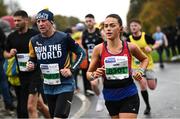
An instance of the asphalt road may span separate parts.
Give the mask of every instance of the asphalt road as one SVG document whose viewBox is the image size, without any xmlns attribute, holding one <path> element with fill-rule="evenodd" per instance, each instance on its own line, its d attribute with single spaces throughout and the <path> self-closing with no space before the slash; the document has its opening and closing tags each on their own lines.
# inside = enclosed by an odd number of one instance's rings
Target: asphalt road
<svg viewBox="0 0 180 119">
<path fill-rule="evenodd" d="M 152 111 L 151 110 L 151 115 L 147 116 L 146 117 L 143 113 L 145 106 L 143 101 L 142 100 L 141 96 L 140 95 L 141 100 L 140 107 L 140 111 L 138 117 L 140 119 L 152 118 L 153 119 L 180 119 L 180 95 L 179 97 L 180 91 L 180 63 L 166 63 L 164 69 L 160 69 L 158 64 L 155 65 L 155 69 L 158 79 L 158 84 L 157 89 L 153 91 L 149 90 L 150 100 Z M 82 79 L 80 78 L 79 77 L 78 84 L 81 90 L 80 93 L 74 95 L 73 102 L 70 115 L 70 118 L 73 119 L 81 118 L 82 119 L 101 119 L 99 118 L 105 119 L 109 119 L 109 116 L 105 106 L 103 111 L 101 112 L 96 112 L 95 109 L 97 100 L 96 96 L 85 97 L 83 94 L 83 90 Z M 7 112 L 3 109 L 3 105 L 2 98 L 0 98 L 0 118 L 16 118 L 15 113 L 11 112 Z"/>
<path fill-rule="evenodd" d="M 144 115 L 143 112 L 145 108 L 145 106 L 144 102 L 143 102 L 140 94 L 139 93 L 141 102 L 140 105 L 140 111 L 138 117 L 138 118 L 142 119 L 146 118 L 159 119 L 169 119 L 176 118 L 180 119 L 180 95 L 179 97 L 180 91 L 180 63 L 166 63 L 164 69 L 160 69 L 159 66 L 159 64 L 155 64 L 155 70 L 158 80 L 158 84 L 156 90 L 153 91 L 149 90 L 150 100 L 152 110 L 151 111 L 151 115 L 147 116 Z M 90 96 L 92 97 L 87 97 L 90 103 L 89 105 L 90 105 L 88 110 L 82 115 L 81 116 L 82 119 L 85 118 L 94 118 L 92 119 L 98 118 L 96 119 L 103 118 L 109 118 L 106 108 L 101 112 L 96 112 L 95 110 L 97 99 L 97 97 L 95 96 Z M 79 86 L 83 89 L 81 80 L 79 80 Z M 76 105 L 72 105 L 75 106 L 76 108 Z"/>
</svg>

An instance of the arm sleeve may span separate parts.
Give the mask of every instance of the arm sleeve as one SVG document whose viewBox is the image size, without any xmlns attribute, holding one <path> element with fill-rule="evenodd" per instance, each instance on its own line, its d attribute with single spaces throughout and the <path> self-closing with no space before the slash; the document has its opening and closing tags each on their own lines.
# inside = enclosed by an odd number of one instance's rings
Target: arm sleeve
<svg viewBox="0 0 180 119">
<path fill-rule="evenodd" d="M 72 69 L 75 70 L 78 68 L 82 61 L 85 57 L 85 53 L 83 49 L 76 43 L 75 42 L 68 34 L 67 38 L 69 49 L 70 51 L 74 52 L 77 56 L 74 63 L 72 65 Z"/>
<path fill-rule="evenodd" d="M 81 43 L 84 49 L 87 49 L 85 42 L 85 36 L 86 32 L 85 31 L 82 33 L 82 37 L 81 40 L 82 38 Z"/>
<path fill-rule="evenodd" d="M 12 40 L 11 35 L 9 35 L 5 41 L 5 44 L 4 49 L 9 52 L 10 52 L 11 48 L 12 48 L 11 43 L 11 38 Z"/>
<path fill-rule="evenodd" d="M 0 29 L 0 43 L 1 41 L 0 45 L 2 46 L 0 46 L 2 49 L 3 51 L 4 49 L 6 37 L 2 29 Z"/>
</svg>

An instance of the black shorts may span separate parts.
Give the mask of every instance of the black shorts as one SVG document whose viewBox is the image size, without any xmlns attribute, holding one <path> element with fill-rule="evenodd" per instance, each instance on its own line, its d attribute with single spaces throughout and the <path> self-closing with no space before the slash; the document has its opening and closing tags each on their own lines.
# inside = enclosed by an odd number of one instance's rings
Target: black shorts
<svg viewBox="0 0 180 119">
<path fill-rule="evenodd" d="M 32 94 L 41 93 L 43 92 L 43 84 L 42 79 L 36 79 L 38 78 L 34 79 L 20 79 L 22 90 L 26 91 L 24 92 L 28 91 L 28 94 Z"/>
<path fill-rule="evenodd" d="M 110 115 L 110 116 L 114 116 L 119 114 L 120 113 L 133 113 L 138 114 L 139 110 L 140 102 L 138 94 L 136 94 L 130 97 L 128 97 L 122 100 L 118 101 L 105 101 L 105 104 Z"/>
<path fill-rule="evenodd" d="M 42 93 L 43 91 L 43 84 L 42 79 L 35 79 L 37 80 L 32 80 L 29 85 L 29 94 Z"/>
<path fill-rule="evenodd" d="M 66 92 L 64 93 L 63 93 L 55 95 L 51 95 L 45 94 L 45 95 L 47 99 L 49 109 L 51 117 L 52 118 L 56 117 L 63 118 L 68 118 L 69 115 L 72 102 L 72 100 L 74 92 Z"/>
</svg>

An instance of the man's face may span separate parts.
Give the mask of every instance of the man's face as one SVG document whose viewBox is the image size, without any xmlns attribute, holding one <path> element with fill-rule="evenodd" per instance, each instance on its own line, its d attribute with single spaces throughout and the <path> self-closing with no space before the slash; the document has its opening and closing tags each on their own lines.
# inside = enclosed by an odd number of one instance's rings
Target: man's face
<svg viewBox="0 0 180 119">
<path fill-rule="evenodd" d="M 135 22 L 131 22 L 130 25 L 130 29 L 132 33 L 136 33 L 140 31 L 141 29 L 141 25 L 140 24 Z"/>
<path fill-rule="evenodd" d="M 49 30 L 52 30 L 50 29 L 54 26 L 53 25 L 49 20 L 43 19 L 39 19 L 37 20 L 37 24 L 39 31 L 43 34 L 45 34 L 49 32 Z"/>
<path fill-rule="evenodd" d="M 17 30 L 21 31 L 27 26 L 28 18 L 24 18 L 21 16 L 14 16 L 14 22 Z"/>
<path fill-rule="evenodd" d="M 96 21 L 92 18 L 88 17 L 85 18 L 85 23 L 88 29 L 90 29 L 94 28 L 95 22 Z"/>
</svg>

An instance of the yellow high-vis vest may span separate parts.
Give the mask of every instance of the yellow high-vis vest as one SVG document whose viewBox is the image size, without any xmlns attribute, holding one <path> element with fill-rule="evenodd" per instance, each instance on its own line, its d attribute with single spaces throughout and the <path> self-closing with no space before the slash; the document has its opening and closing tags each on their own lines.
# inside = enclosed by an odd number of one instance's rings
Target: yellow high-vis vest
<svg viewBox="0 0 180 119">
<path fill-rule="evenodd" d="M 130 42 L 134 44 L 135 44 L 140 47 L 141 51 L 145 53 L 143 54 L 147 54 L 145 55 L 147 56 L 149 60 L 149 65 L 148 63 L 147 69 L 153 69 L 153 60 L 151 54 L 152 53 L 148 53 L 145 51 L 145 47 L 149 45 L 146 43 L 145 36 L 145 32 L 142 32 L 141 37 L 139 40 L 134 40 L 131 34 L 129 37 L 130 41 Z M 132 68 L 134 69 L 138 69 L 139 67 L 140 62 L 134 57 L 132 59 Z"/>
</svg>

